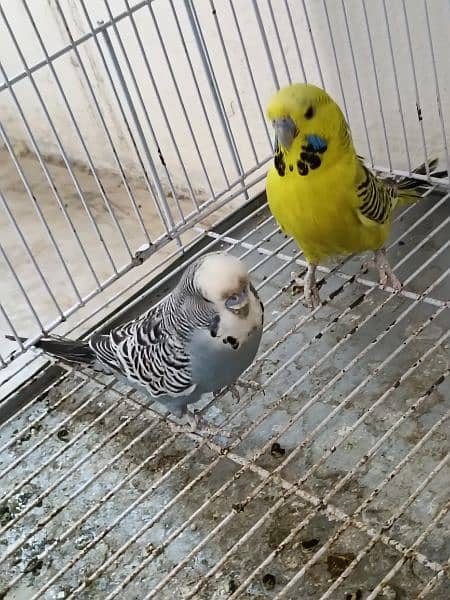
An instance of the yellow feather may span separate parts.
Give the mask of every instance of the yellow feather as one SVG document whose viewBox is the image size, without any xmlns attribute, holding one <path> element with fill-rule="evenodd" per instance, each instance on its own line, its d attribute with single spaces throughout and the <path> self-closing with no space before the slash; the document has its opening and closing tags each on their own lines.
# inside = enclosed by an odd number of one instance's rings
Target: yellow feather
<svg viewBox="0 0 450 600">
<path fill-rule="evenodd" d="M 389 190 L 382 181 L 376 179 L 369 174 L 371 181 L 377 188 L 377 195 L 386 196 L 387 213 L 385 222 L 377 222 L 361 212 L 362 199 L 358 194 L 358 187 L 369 177 L 354 149 L 347 123 L 338 105 L 320 88 L 307 84 L 295 84 L 282 89 L 272 98 L 267 110 L 270 121 L 289 118 L 296 124 L 295 136 L 289 148 L 279 148 L 278 161 L 283 161 L 284 171 L 272 166 L 268 173 L 266 187 L 268 201 L 271 212 L 284 231 L 295 239 L 310 263 L 317 264 L 329 258 L 375 250 L 383 246 L 389 234 L 392 210 L 397 202 L 394 191 Z M 309 167 L 307 174 L 302 175 L 298 165 L 308 146 L 310 136 L 318 136 L 326 142 L 326 149 L 318 154 L 321 166 Z M 399 190 L 400 197 L 418 195 L 412 190 Z"/>
</svg>

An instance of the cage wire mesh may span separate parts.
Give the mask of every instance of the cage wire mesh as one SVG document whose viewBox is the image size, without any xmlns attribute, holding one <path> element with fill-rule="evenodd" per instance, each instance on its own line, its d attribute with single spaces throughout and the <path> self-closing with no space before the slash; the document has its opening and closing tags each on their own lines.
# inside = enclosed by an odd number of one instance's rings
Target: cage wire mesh
<svg viewBox="0 0 450 600">
<path fill-rule="evenodd" d="M 284 289 L 292 271 L 306 266 L 299 248 L 279 231 L 261 194 L 273 147 L 263 108 L 275 88 L 293 81 L 309 81 L 325 87 L 342 107 L 350 124 L 357 149 L 377 170 L 402 175 L 433 156 L 448 168 L 450 82 L 448 39 L 450 4 L 446 1 L 249 1 L 42 1 L 6 0 L 0 7 L 2 61 L 0 68 L 1 331 L 17 338 L 0 346 L 3 399 L 0 409 L 0 588 L 2 598 L 368 598 L 448 598 L 449 516 L 448 418 L 449 414 L 448 270 L 449 258 L 448 178 L 437 182 L 419 203 L 398 212 L 389 242 L 389 256 L 405 288 L 393 296 L 360 270 L 360 256 L 321 267 L 323 306 L 311 312 Z M 183 268 L 200 253 L 221 248 L 245 259 L 267 309 L 260 355 L 243 378 L 249 383 L 237 404 L 227 391 L 215 403 L 205 397 L 202 406 L 208 420 L 231 430 L 234 436 L 228 448 L 193 434 L 173 434 L 158 407 L 113 378 L 56 365 L 28 350 L 44 331 L 78 336 L 144 310 L 170 290 Z"/>
</svg>

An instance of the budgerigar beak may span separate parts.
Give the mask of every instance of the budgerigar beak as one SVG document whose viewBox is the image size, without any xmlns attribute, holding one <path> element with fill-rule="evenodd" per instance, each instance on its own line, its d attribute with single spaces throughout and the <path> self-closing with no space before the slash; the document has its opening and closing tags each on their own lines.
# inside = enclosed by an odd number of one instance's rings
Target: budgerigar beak
<svg viewBox="0 0 450 600">
<path fill-rule="evenodd" d="M 275 130 L 276 135 L 278 142 L 284 149 L 288 151 L 291 147 L 292 143 L 298 132 L 294 121 L 289 117 L 284 117 L 282 118 L 273 120 L 272 123 Z"/>
<path fill-rule="evenodd" d="M 225 302 L 225 306 L 230 310 L 237 312 L 241 310 L 247 306 L 249 301 L 248 292 L 247 288 L 242 291 L 242 292 L 234 294 L 228 297 Z"/>
</svg>

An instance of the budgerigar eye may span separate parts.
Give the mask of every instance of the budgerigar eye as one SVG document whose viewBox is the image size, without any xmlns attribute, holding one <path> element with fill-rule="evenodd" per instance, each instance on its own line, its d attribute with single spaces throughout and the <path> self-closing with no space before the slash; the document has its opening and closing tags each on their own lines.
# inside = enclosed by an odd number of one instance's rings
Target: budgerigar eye
<svg viewBox="0 0 450 600">
<path fill-rule="evenodd" d="M 309 106 L 304 115 L 304 117 L 307 119 L 311 119 L 314 115 L 314 111 L 315 113 L 313 106 Z"/>
</svg>

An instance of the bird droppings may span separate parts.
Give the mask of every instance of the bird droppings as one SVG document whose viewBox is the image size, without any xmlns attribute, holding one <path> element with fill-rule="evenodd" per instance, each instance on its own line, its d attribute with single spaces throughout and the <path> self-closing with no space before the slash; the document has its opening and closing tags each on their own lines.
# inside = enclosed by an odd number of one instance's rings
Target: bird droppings
<svg viewBox="0 0 450 600">
<path fill-rule="evenodd" d="M 57 437 L 62 441 L 66 442 L 68 441 L 70 436 L 69 431 L 65 428 L 61 428 L 57 433 Z"/>
<path fill-rule="evenodd" d="M 319 544 L 319 539 L 315 538 L 311 538 L 313 539 L 303 540 L 300 542 L 303 549 L 307 550 L 311 550 L 316 546 Z"/>
<path fill-rule="evenodd" d="M 278 442 L 274 442 L 271 447 L 270 451 L 271 455 L 277 458 L 280 458 L 285 455 L 286 451 L 285 448 L 281 447 L 279 443 Z"/>
<path fill-rule="evenodd" d="M 347 553 L 345 554 L 331 554 L 327 556 L 327 567 L 329 571 L 333 578 L 339 577 L 351 563 L 355 559 L 355 555 L 352 553 Z"/>
<path fill-rule="evenodd" d="M 274 575 L 269 573 L 266 573 L 262 578 L 262 583 L 264 587 L 267 590 L 273 590 L 276 584 L 276 579 Z"/>
<path fill-rule="evenodd" d="M 145 545 L 145 553 L 147 554 L 151 554 L 155 549 L 155 545 L 153 543 L 149 543 Z"/>
<path fill-rule="evenodd" d="M 31 573 L 35 576 L 39 574 L 44 564 L 42 560 L 36 557 L 33 557 L 25 567 L 24 572 L 27 573 Z"/>
<path fill-rule="evenodd" d="M 224 589 L 226 593 L 230 594 L 236 591 L 238 587 L 238 584 L 234 578 L 230 578 L 229 580 L 225 582 Z"/>
<path fill-rule="evenodd" d="M 397 596 L 398 596 L 396 590 L 392 587 L 389 585 L 384 585 L 382 589 L 381 596 L 382 598 L 386 598 L 388 600 L 396 600 Z"/>
<path fill-rule="evenodd" d="M 361 589 L 357 589 L 356 591 L 352 592 L 346 593 L 345 598 L 345 600 L 362 600 L 363 596 Z"/>
</svg>

